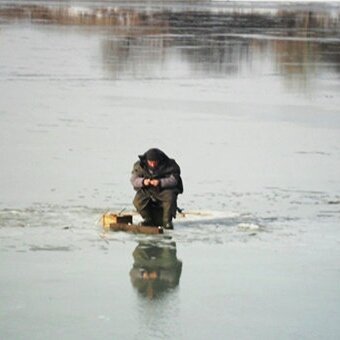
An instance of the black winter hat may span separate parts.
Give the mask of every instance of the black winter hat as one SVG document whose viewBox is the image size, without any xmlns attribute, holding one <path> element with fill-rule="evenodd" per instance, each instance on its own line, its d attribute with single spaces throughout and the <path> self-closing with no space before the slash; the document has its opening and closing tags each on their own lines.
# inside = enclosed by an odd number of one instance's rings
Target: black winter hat
<svg viewBox="0 0 340 340">
<path fill-rule="evenodd" d="M 164 153 L 160 150 L 156 148 L 151 148 L 153 149 L 149 149 L 145 154 L 146 161 L 147 160 L 152 161 L 156 161 L 161 162 L 164 158 Z"/>
</svg>

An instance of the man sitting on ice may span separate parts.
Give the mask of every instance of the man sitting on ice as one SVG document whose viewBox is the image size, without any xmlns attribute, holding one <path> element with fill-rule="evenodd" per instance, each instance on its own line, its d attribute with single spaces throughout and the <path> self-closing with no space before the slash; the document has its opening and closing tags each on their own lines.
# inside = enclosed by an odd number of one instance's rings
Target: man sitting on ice
<svg viewBox="0 0 340 340">
<path fill-rule="evenodd" d="M 180 168 L 174 159 L 170 159 L 164 152 L 156 148 L 152 148 L 139 157 L 139 161 L 134 164 L 132 172 L 131 181 L 134 188 L 137 192 L 134 199 L 133 204 L 144 220 L 141 225 L 152 226 L 162 225 L 165 229 L 173 229 L 172 218 L 176 217 L 177 201 L 177 195 L 183 192 L 183 186 L 180 174 Z"/>
</svg>

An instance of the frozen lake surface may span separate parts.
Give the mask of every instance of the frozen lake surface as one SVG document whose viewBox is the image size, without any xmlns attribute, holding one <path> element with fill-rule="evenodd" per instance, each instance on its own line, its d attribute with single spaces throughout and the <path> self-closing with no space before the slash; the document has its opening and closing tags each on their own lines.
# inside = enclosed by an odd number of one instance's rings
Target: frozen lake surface
<svg viewBox="0 0 340 340">
<path fill-rule="evenodd" d="M 209 337 L 236 339 L 338 339 L 340 335 L 340 229 L 340 8 L 339 4 L 229 3 L 221 1 L 144 2 L 84 1 L 0 1 L 0 287 L 0 339 L 137 339 L 205 339 Z M 181 165 L 185 193 L 179 197 L 179 206 L 186 211 L 200 212 L 188 219 L 175 220 L 175 230 L 158 237 L 103 232 L 98 221 L 105 211 L 132 210 L 133 191 L 129 182 L 131 168 L 138 155 L 151 147 L 160 147 Z"/>
</svg>

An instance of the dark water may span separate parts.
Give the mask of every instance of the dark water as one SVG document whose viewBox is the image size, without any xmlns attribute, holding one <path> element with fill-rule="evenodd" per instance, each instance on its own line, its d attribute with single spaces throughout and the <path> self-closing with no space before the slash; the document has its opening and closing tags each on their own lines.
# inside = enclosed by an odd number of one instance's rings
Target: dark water
<svg viewBox="0 0 340 340">
<path fill-rule="evenodd" d="M 340 123 L 340 9 L 337 3 L 310 4 L 232 3 L 203 1 L 173 2 L 100 2 L 0 1 L 0 264 L 0 336 L 7 339 L 74 338 L 168 338 L 194 339 L 219 338 L 338 339 L 339 281 Z M 194 213 L 188 218 L 176 219 L 174 231 L 160 237 L 103 232 L 99 222 L 101 213 L 132 208 L 133 191 L 129 182 L 131 168 L 138 155 L 153 145 L 162 148 L 181 165 L 185 190 L 178 203 L 181 207 Z"/>
<path fill-rule="evenodd" d="M 268 5 L 253 7 L 230 5 L 224 6 L 208 5 L 204 8 L 198 6 L 186 7 L 184 3 L 173 4 L 160 2 L 138 7 L 121 5 L 117 7 L 95 5 L 95 3 L 81 2 L 68 7 L 65 3 L 32 2 L 26 5 L 18 5 L 5 2 L 1 9 L 2 23 L 16 22 L 23 24 L 31 23 L 35 25 L 60 25 L 65 33 L 76 30 L 91 36 L 96 35 L 100 37 L 99 46 L 102 59 L 96 62 L 101 62 L 105 72 L 105 77 L 112 79 L 132 78 L 155 79 L 193 77 L 217 77 L 222 78 L 236 74 L 263 72 L 259 66 L 270 69 L 285 78 L 316 77 L 321 73 L 339 73 L 339 13 L 336 4 L 331 5 L 285 6 L 280 4 L 275 7 Z M 162 4 L 162 9 L 157 7 Z"/>
</svg>

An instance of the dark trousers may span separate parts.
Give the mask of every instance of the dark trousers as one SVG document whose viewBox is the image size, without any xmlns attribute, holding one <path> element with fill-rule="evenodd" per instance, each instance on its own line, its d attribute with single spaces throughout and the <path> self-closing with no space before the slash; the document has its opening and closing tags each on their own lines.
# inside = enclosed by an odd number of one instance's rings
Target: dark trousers
<svg viewBox="0 0 340 340">
<path fill-rule="evenodd" d="M 169 189 L 160 190 L 156 190 L 152 188 L 143 188 L 138 190 L 135 196 L 133 203 L 135 207 L 140 214 L 144 220 L 153 221 L 154 225 L 162 223 L 164 225 L 172 221 L 172 218 L 176 216 L 177 200 L 178 191 Z M 161 215 L 160 218 L 163 221 L 159 221 L 157 214 L 157 208 Z"/>
</svg>

